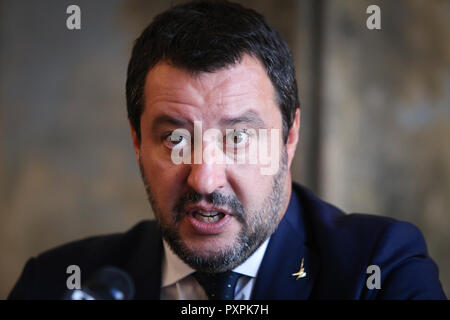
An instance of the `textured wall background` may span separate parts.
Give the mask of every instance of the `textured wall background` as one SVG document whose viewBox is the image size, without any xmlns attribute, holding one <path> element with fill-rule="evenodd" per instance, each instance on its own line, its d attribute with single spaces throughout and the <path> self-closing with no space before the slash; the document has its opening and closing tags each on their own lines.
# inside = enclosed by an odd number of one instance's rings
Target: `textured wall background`
<svg viewBox="0 0 450 320">
<path fill-rule="evenodd" d="M 450 91 L 449 2 L 437 0 L 389 1 L 343 0 L 313 1 L 248 0 L 240 2 L 262 12 L 272 25 L 282 33 L 294 52 L 302 105 L 301 140 L 293 170 L 295 179 L 316 191 L 325 199 L 350 212 L 368 212 L 410 221 L 419 226 L 424 233 L 431 255 L 439 265 L 445 290 L 450 295 L 450 215 L 448 211 L 450 204 Z M 0 298 L 5 298 L 29 257 L 59 244 L 91 235 L 126 230 L 138 221 L 152 216 L 137 169 L 126 119 L 124 87 L 126 69 L 133 40 L 155 15 L 170 6 L 170 1 L 117 0 L 105 1 L 0 1 Z M 69 4 L 79 4 L 82 12 L 82 30 L 70 31 L 65 28 L 66 9 Z M 382 30 L 371 31 L 366 28 L 366 9 L 369 4 L 378 4 L 382 11 Z"/>
<path fill-rule="evenodd" d="M 450 170 L 450 53 L 450 1 L 344 1 L 330 1 L 326 2 L 324 17 L 325 24 L 324 47 L 322 132 L 320 178 L 321 193 L 326 199 L 348 211 L 371 212 L 409 221 L 419 226 L 424 234 L 431 255 L 439 265 L 446 293 L 450 294 Z M 378 4 L 382 11 L 382 30 L 371 31 L 363 27 L 367 16 L 361 14 L 369 4 Z"/>
</svg>

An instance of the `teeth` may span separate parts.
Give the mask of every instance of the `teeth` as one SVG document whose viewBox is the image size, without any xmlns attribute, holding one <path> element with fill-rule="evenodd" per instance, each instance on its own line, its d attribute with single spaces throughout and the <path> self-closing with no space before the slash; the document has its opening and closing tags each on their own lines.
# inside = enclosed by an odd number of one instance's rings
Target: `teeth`
<svg viewBox="0 0 450 320">
<path fill-rule="evenodd" d="M 209 217 L 214 216 L 218 214 L 219 214 L 219 212 L 211 211 L 203 211 L 199 210 L 197 213 L 201 214 L 201 215 Z"/>
<path fill-rule="evenodd" d="M 220 212 L 212 212 L 198 211 L 193 214 L 196 219 L 202 222 L 211 223 L 217 222 L 218 221 L 225 216 L 224 215 L 224 214 Z"/>
</svg>

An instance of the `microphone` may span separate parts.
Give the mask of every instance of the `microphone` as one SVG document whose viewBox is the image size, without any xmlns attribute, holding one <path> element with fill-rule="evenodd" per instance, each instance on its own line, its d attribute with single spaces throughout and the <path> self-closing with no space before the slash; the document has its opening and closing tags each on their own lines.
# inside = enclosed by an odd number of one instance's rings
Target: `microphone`
<svg viewBox="0 0 450 320">
<path fill-rule="evenodd" d="M 63 300 L 129 300 L 133 299 L 135 290 L 133 282 L 131 278 L 127 273 L 116 267 L 107 266 L 96 271 L 90 279 L 83 285 L 81 289 L 69 290 L 64 294 Z"/>
</svg>

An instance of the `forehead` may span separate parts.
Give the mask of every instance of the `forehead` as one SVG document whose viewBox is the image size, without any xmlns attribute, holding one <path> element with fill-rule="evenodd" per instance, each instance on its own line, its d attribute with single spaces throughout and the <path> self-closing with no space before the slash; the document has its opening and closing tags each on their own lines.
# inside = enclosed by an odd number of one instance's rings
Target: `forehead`
<svg viewBox="0 0 450 320">
<path fill-rule="evenodd" d="M 164 113 L 169 115 L 185 117 L 189 120 L 202 120 L 236 115 L 251 109 L 261 114 L 280 112 L 276 105 L 275 91 L 264 67 L 258 59 L 244 55 L 239 63 L 217 71 L 217 72 L 193 74 L 163 61 L 154 66 L 147 75 L 144 91 L 145 108 L 143 114 L 150 117 Z"/>
</svg>

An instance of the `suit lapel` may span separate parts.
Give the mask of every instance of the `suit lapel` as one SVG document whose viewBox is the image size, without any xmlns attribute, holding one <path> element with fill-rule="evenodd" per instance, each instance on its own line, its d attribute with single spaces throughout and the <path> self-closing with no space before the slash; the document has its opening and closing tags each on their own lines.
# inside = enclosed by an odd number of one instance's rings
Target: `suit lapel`
<svg viewBox="0 0 450 320">
<path fill-rule="evenodd" d="M 307 246 L 305 242 L 306 237 L 301 205 L 296 194 L 295 190 L 293 190 L 290 202 L 287 210 L 277 229 L 272 235 L 257 276 L 253 293 L 251 299 L 287 299 L 304 300 L 308 299 L 313 288 L 314 280 L 317 274 L 319 267 L 319 262 L 317 256 L 312 249 Z M 305 275 L 299 278 L 292 275 L 300 271 L 302 259 L 303 259 L 303 270 Z"/>
</svg>

